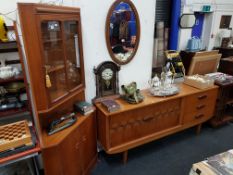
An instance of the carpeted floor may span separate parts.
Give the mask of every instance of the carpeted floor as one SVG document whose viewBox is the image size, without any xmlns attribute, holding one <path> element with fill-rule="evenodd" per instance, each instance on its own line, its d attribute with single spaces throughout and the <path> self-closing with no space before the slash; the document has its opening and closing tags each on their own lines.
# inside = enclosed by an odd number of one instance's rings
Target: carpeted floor
<svg viewBox="0 0 233 175">
<path fill-rule="evenodd" d="M 201 161 L 208 157 L 225 151 L 233 148 L 233 124 L 229 124 L 222 127 L 215 129 L 205 126 L 203 128 L 200 135 L 196 135 L 194 128 L 189 129 L 181 132 L 136 148 L 129 151 L 128 158 L 128 163 L 125 165 L 122 164 L 121 154 L 113 155 L 107 155 L 102 151 L 99 156 L 99 160 L 95 168 L 90 175 L 188 175 L 191 167 L 193 163 Z"/>
</svg>

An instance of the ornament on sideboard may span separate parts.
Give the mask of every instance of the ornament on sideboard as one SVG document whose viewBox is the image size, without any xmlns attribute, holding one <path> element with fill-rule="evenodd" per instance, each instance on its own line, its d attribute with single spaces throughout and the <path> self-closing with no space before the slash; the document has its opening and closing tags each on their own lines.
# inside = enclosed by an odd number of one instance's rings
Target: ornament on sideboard
<svg viewBox="0 0 233 175">
<path fill-rule="evenodd" d="M 151 80 L 149 80 L 150 89 L 149 89 L 151 94 L 154 96 L 162 96 L 160 97 L 174 95 L 179 93 L 179 88 L 173 84 L 174 82 L 174 76 L 172 72 L 171 72 L 169 68 L 167 72 L 165 68 L 163 68 L 163 70 L 160 76 L 160 80 L 156 74 Z"/>
<path fill-rule="evenodd" d="M 123 94 L 122 93 L 122 98 L 128 102 L 128 103 L 135 104 L 142 102 L 144 100 L 144 96 L 140 93 L 140 89 L 137 89 L 137 85 L 136 82 L 131 82 L 130 84 L 126 85 L 122 85 L 121 87 Z"/>
<path fill-rule="evenodd" d="M 119 96 L 119 88 L 118 77 L 118 73 L 120 69 L 120 66 L 119 66 L 113 62 L 109 61 L 106 61 L 99 64 L 97 68 L 94 68 L 94 71 L 96 79 L 96 96 L 93 100 L 93 102 L 97 102 L 101 101 L 105 99 L 114 98 L 118 98 Z"/>
</svg>

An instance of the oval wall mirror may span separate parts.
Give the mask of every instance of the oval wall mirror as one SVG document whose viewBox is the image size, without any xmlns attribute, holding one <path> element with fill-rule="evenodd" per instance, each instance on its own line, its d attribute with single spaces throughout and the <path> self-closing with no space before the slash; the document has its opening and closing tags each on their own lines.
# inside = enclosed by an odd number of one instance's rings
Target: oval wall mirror
<svg viewBox="0 0 233 175">
<path fill-rule="evenodd" d="M 107 17 L 106 24 L 106 41 L 108 50 L 110 55 L 113 60 L 114 61 L 119 64 L 122 65 L 126 64 L 132 60 L 138 48 L 140 37 L 140 25 L 138 13 L 135 6 L 134 5 L 130 0 L 118 0 L 113 3 L 113 4 L 109 10 Z"/>
</svg>

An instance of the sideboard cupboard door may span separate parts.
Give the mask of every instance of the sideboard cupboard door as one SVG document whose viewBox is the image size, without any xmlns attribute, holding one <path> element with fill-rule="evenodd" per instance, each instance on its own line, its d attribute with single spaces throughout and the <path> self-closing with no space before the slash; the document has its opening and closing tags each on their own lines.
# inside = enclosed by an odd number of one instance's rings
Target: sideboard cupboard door
<svg viewBox="0 0 233 175">
<path fill-rule="evenodd" d="M 117 146 L 121 144 L 129 142 L 133 140 L 142 138 L 154 133 L 166 130 L 180 125 L 180 121 L 181 99 L 172 100 L 144 107 L 144 108 L 137 109 L 130 111 L 126 111 L 119 114 L 113 115 L 110 118 L 110 134 L 109 138 L 111 147 Z"/>
</svg>

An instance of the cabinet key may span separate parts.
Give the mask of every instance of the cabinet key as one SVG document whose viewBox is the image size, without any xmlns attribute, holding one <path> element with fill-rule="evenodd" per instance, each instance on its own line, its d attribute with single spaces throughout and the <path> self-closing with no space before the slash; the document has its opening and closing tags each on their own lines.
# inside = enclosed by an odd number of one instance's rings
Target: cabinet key
<svg viewBox="0 0 233 175">
<path fill-rule="evenodd" d="M 203 115 L 205 114 L 201 114 L 196 116 L 195 115 L 195 119 L 199 119 L 205 116 Z"/>
<path fill-rule="evenodd" d="M 199 98 L 197 99 L 201 100 L 207 98 L 207 95 L 202 95 L 197 97 Z"/>
<path fill-rule="evenodd" d="M 143 118 L 144 123 L 145 122 L 148 122 L 154 119 L 154 117 L 147 117 Z"/>
<path fill-rule="evenodd" d="M 199 110 L 200 109 L 206 108 L 204 107 L 207 105 L 199 105 L 195 108 Z"/>
<path fill-rule="evenodd" d="M 78 142 L 75 144 L 75 147 L 78 151 L 80 143 L 81 142 Z"/>
<path fill-rule="evenodd" d="M 86 136 L 83 136 L 82 138 L 82 142 L 85 142 L 87 140 Z"/>
</svg>

